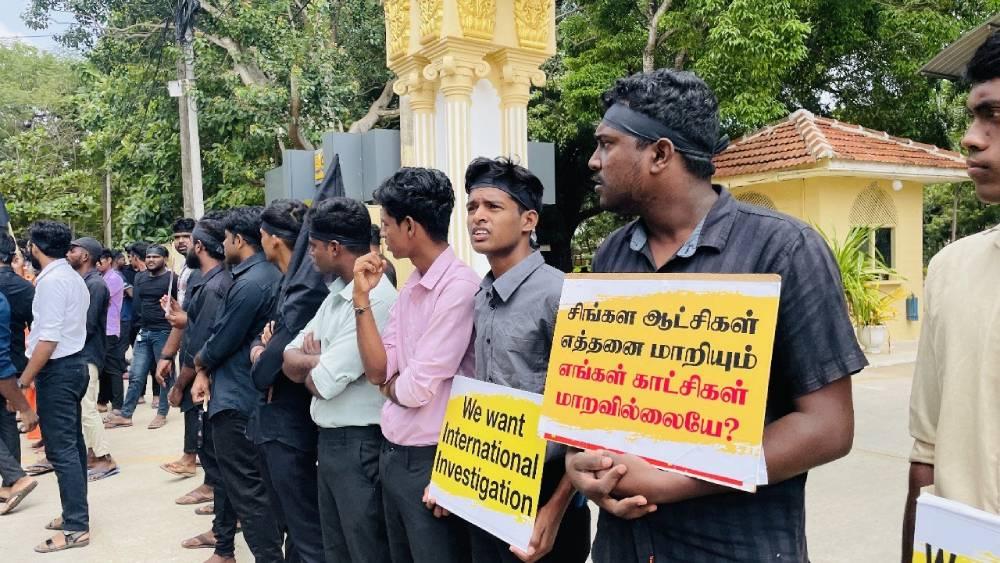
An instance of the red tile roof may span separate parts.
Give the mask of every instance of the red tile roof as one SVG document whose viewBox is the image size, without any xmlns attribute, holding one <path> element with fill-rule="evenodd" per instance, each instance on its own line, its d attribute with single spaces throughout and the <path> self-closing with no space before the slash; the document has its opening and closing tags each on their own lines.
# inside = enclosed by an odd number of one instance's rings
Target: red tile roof
<svg viewBox="0 0 1000 563">
<path fill-rule="evenodd" d="M 714 159 L 717 179 L 786 169 L 803 168 L 823 160 L 842 160 L 881 163 L 920 167 L 962 169 L 966 168 L 964 156 L 956 152 L 902 138 L 894 137 L 882 132 L 817 116 L 801 108 L 784 120 L 738 139 Z"/>
</svg>

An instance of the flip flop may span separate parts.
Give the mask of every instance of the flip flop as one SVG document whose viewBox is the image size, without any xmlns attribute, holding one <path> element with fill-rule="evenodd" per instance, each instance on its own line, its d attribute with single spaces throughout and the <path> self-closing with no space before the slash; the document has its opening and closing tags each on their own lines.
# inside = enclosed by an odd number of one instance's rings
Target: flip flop
<svg viewBox="0 0 1000 563">
<path fill-rule="evenodd" d="M 214 503 L 205 505 L 199 507 L 194 511 L 196 515 L 203 516 L 209 516 L 214 515 Z"/>
<path fill-rule="evenodd" d="M 212 548 L 216 548 L 216 542 L 213 537 L 210 541 L 210 533 L 203 533 L 191 538 L 182 541 L 181 546 L 187 549 Z"/>
<path fill-rule="evenodd" d="M 7 500 L 3 508 L 0 508 L 0 515 L 4 515 L 9 513 L 15 509 L 25 497 L 37 487 L 38 483 L 36 480 L 29 484 L 29 485 L 17 492 L 12 494 Z"/>
<path fill-rule="evenodd" d="M 174 502 L 179 505 L 195 505 L 214 501 L 214 496 L 196 495 L 189 493 L 179 498 Z"/>
<path fill-rule="evenodd" d="M 47 538 L 43 543 L 35 547 L 34 551 L 38 553 L 48 553 L 60 551 L 73 548 L 84 547 L 88 545 L 90 541 L 89 532 L 75 532 L 68 534 L 64 534 L 64 539 L 65 543 L 62 545 L 56 545 L 51 538 Z"/>
<path fill-rule="evenodd" d="M 117 466 L 109 469 L 97 470 L 88 470 L 88 481 L 92 482 L 116 475 L 120 473 L 120 468 Z"/>
<path fill-rule="evenodd" d="M 161 418 L 157 416 L 151 421 L 147 427 L 147 429 L 152 430 L 158 429 L 163 427 L 167 422 L 166 418 Z"/>
<path fill-rule="evenodd" d="M 47 462 L 43 463 L 36 463 L 26 467 L 24 469 L 27 474 L 32 477 L 41 475 L 55 471 L 51 463 Z"/>
<path fill-rule="evenodd" d="M 129 427 L 134 426 L 130 419 L 126 422 L 122 422 L 116 421 L 110 420 L 112 421 L 107 421 L 104 425 L 105 429 L 112 429 Z"/>
<path fill-rule="evenodd" d="M 173 462 L 161 464 L 159 467 L 165 471 L 171 474 L 179 477 L 186 478 L 194 477 L 196 474 L 196 470 L 189 470 L 191 471 L 181 470 L 177 469 L 178 465 Z"/>
</svg>

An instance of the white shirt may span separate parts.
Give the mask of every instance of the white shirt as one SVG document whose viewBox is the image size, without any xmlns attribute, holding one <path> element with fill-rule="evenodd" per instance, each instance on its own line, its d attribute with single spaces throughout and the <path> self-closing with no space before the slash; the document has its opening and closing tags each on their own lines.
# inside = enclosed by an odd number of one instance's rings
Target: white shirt
<svg viewBox="0 0 1000 563">
<path fill-rule="evenodd" d="M 375 385 L 370 384 L 365 377 L 357 342 L 356 315 L 352 299 L 353 281 L 348 285 L 338 278 L 329 285 L 330 292 L 313 318 L 286 349 L 301 348 L 305 335 L 311 331 L 320 344 L 322 351 L 318 365 L 310 371 L 316 389 L 323 398 L 313 397 L 310 411 L 314 422 L 321 428 L 376 425 L 380 422 L 384 398 Z M 388 279 L 384 276 L 370 294 L 370 310 L 381 333 L 387 321 L 398 294 Z"/>
<path fill-rule="evenodd" d="M 86 340 L 86 330 L 87 314 L 90 302 L 90 294 L 82 277 L 63 259 L 57 259 L 48 264 L 36 278 L 35 296 L 32 305 L 33 320 L 29 334 L 25 355 L 30 358 L 39 341 L 58 342 L 50 359 L 56 359 L 72 355 L 82 350 Z"/>
</svg>

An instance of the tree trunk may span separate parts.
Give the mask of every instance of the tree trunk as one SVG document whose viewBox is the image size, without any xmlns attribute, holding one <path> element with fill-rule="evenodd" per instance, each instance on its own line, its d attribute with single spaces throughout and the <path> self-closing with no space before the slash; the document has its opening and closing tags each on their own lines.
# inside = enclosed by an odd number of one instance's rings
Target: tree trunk
<svg viewBox="0 0 1000 563">
<path fill-rule="evenodd" d="M 664 14 L 671 6 L 672 0 L 662 0 L 655 11 L 650 14 L 647 24 L 647 42 L 643 50 L 642 58 L 643 62 L 643 72 L 652 72 L 655 68 L 655 54 L 659 36 L 658 27 L 659 22 Z"/>
<path fill-rule="evenodd" d="M 351 133 L 362 133 L 368 131 L 377 124 L 379 120 L 383 117 L 398 115 L 399 110 L 390 110 L 388 107 L 394 97 L 393 86 L 396 79 L 390 79 L 386 83 L 381 94 L 373 103 L 366 114 L 351 125 L 348 132 Z"/>
</svg>

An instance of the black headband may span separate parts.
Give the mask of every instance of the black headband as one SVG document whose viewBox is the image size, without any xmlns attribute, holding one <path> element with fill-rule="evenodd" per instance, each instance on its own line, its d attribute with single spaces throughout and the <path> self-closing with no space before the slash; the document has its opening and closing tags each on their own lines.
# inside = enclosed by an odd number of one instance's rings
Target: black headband
<svg viewBox="0 0 1000 563">
<path fill-rule="evenodd" d="M 263 220 L 260 227 L 269 234 L 285 240 L 294 241 L 298 239 L 298 232 L 295 232 L 277 227 Z"/>
<path fill-rule="evenodd" d="M 524 186 L 512 186 L 505 178 L 492 176 L 487 172 L 477 177 L 467 185 L 466 190 L 470 194 L 472 190 L 478 188 L 495 188 L 505 192 L 524 207 L 529 210 L 539 211 L 541 205 L 540 198 L 529 190 Z"/>
<path fill-rule="evenodd" d="M 220 241 L 209 233 L 199 225 L 192 230 L 192 239 L 194 240 L 201 241 L 204 246 L 218 254 L 224 254 L 224 247 L 221 241 Z"/>
<path fill-rule="evenodd" d="M 726 149 L 729 143 L 728 136 L 723 136 L 712 146 L 707 146 L 703 143 L 691 141 L 683 134 L 669 127 L 656 119 L 634 110 L 623 104 L 617 103 L 608 108 L 603 118 L 606 124 L 622 132 L 638 138 L 654 142 L 662 138 L 668 139 L 673 143 L 675 150 L 691 157 L 709 160 Z"/>
<path fill-rule="evenodd" d="M 309 237 L 324 242 L 337 242 L 343 246 L 354 247 L 371 247 L 371 237 L 367 236 L 363 238 L 358 238 L 340 233 L 322 231 L 311 227 Z"/>
<path fill-rule="evenodd" d="M 157 245 L 150 245 L 146 251 L 146 255 L 155 254 L 164 257 L 169 257 L 169 252 L 164 246 L 156 244 Z"/>
</svg>

